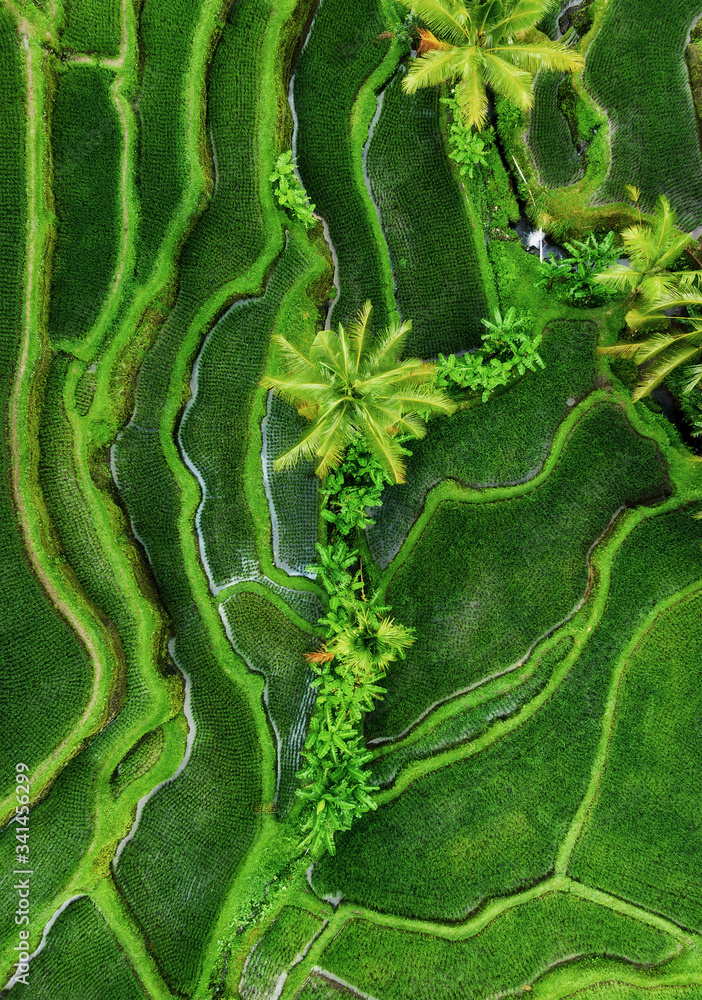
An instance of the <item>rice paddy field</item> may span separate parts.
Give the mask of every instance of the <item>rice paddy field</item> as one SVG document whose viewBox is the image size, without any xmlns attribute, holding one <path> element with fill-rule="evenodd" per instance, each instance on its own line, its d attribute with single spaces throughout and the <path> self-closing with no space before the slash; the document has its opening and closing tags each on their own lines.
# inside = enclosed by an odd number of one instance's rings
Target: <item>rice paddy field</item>
<svg viewBox="0 0 702 1000">
<path fill-rule="evenodd" d="M 625 334 L 626 296 L 574 305 L 540 278 L 537 227 L 554 243 L 645 222 L 664 193 L 685 233 L 702 232 L 702 89 L 699 84 L 702 0 L 589 0 L 555 3 L 539 27 L 584 58 L 577 73 L 538 72 L 530 111 L 491 100 L 484 161 L 460 170 L 445 85 L 404 92 L 422 21 L 391 0 L 6 0 L 0 11 L 0 571 L 0 900 L 0 996 L 16 1000 L 447 1000 L 702 1000 L 702 447 L 676 401 L 674 382 L 634 404 L 635 365 L 598 352 Z M 301 771 L 329 702 L 316 683 L 342 603 L 322 583 L 341 568 L 333 504 L 310 455 L 288 470 L 277 463 L 317 414 L 260 384 L 286 376 L 286 357 L 305 355 L 318 334 L 349 327 L 367 300 L 372 331 L 410 320 L 403 357 L 474 356 L 495 309 L 525 313 L 542 361 L 486 395 L 455 390 L 456 412 L 429 418 L 423 438 L 405 442 L 406 481 L 386 485 L 365 526 L 344 537 L 360 572 L 357 601 L 376 600 L 415 640 L 388 668 L 382 699 L 357 723 L 370 806 L 323 851 L 304 843 Z M 289 150 L 313 215 L 281 205 L 270 175 Z M 700 245 L 675 267 L 699 268 Z M 641 190 L 635 208 L 624 186 Z"/>
</svg>

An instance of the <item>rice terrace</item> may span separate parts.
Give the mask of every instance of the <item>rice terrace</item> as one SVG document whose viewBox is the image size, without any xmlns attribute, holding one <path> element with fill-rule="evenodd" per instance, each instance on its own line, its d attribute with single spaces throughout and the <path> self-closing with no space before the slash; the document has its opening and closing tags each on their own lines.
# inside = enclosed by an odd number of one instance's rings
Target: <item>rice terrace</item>
<svg viewBox="0 0 702 1000">
<path fill-rule="evenodd" d="M 702 1000 L 702 0 L 4 0 L 0 9 L 0 330 L 3 415 L 0 821 L 0 994 L 15 1000 L 495 1000 Z"/>
</svg>

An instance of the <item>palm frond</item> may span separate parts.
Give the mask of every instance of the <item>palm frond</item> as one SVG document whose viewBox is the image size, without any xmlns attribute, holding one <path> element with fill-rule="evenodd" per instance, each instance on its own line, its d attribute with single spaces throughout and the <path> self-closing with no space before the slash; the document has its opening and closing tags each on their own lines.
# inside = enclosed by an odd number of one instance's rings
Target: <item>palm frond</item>
<svg viewBox="0 0 702 1000">
<path fill-rule="evenodd" d="M 577 51 L 570 49 L 565 49 L 560 42 L 545 41 L 532 43 L 521 43 L 510 45 L 500 45 L 492 48 L 491 52 L 511 62 L 515 65 L 533 72 L 542 69 L 554 70 L 561 72 L 573 72 L 581 70 L 584 65 L 584 59 Z"/>
<path fill-rule="evenodd" d="M 682 292 L 672 294 L 666 298 L 645 304 L 638 308 L 630 310 L 625 317 L 627 325 L 634 330 L 644 330 L 670 322 L 669 317 L 665 316 L 665 312 L 669 309 L 702 307 L 702 295 L 698 292 Z"/>
<path fill-rule="evenodd" d="M 505 97 L 521 108 L 525 110 L 531 107 L 533 103 L 532 85 L 533 79 L 533 74 L 496 55 L 494 50 L 484 52 L 485 60 L 485 79 L 487 84 L 497 93 Z"/>
<path fill-rule="evenodd" d="M 281 378 L 266 376 L 258 383 L 261 387 L 273 390 L 274 394 L 286 402 L 295 406 L 307 403 L 322 403 L 330 391 L 329 385 L 321 381 L 306 381 L 301 377 L 295 377 Z M 313 370 L 312 375 L 318 374 Z"/>
<path fill-rule="evenodd" d="M 449 415 L 456 411 L 457 405 L 441 389 L 435 389 L 430 386 L 421 386 L 417 388 L 399 388 L 393 397 L 401 403 L 403 409 L 427 409 Z"/>
<path fill-rule="evenodd" d="M 649 367 L 633 393 L 632 400 L 637 401 L 647 395 L 677 367 L 700 351 L 702 347 L 694 344 L 676 344 L 665 351 L 657 358 L 656 362 Z"/>
<path fill-rule="evenodd" d="M 475 48 L 464 54 L 460 71 L 460 81 L 456 87 L 455 94 L 463 122 L 467 125 L 474 126 L 481 130 L 487 121 L 488 103 L 483 73 L 484 65 L 483 57 L 479 49 Z"/>
<path fill-rule="evenodd" d="M 412 94 L 421 88 L 439 85 L 452 80 L 458 75 L 460 68 L 461 49 L 454 47 L 444 51 L 430 51 L 413 61 L 402 81 L 402 89 L 405 94 Z"/>
<path fill-rule="evenodd" d="M 328 413 L 319 425 L 320 431 L 315 450 L 318 462 L 314 472 L 321 478 L 325 477 L 327 473 L 341 464 L 344 451 L 351 437 L 355 436 L 355 429 L 349 413 L 349 406 L 340 404 L 334 413 Z"/>
<path fill-rule="evenodd" d="M 396 366 L 408 334 L 412 328 L 412 324 L 409 319 L 400 323 L 394 321 L 384 333 L 379 342 L 368 358 L 368 367 L 375 370 L 385 370 L 389 365 Z"/>
<path fill-rule="evenodd" d="M 309 358 L 288 341 L 283 335 L 277 334 L 271 339 L 281 347 L 281 352 L 285 360 L 286 366 L 289 372 L 295 372 L 303 370 L 307 367 L 314 367 Z"/>
<path fill-rule="evenodd" d="M 683 371 L 683 374 L 686 378 L 682 391 L 685 395 L 690 392 L 702 381 L 702 364 L 687 366 Z"/>
<path fill-rule="evenodd" d="M 405 479 L 405 467 L 403 461 L 403 452 L 400 444 L 387 435 L 384 429 L 373 422 L 369 422 L 364 428 L 364 434 L 370 450 L 373 455 L 384 467 L 395 483 L 403 483 Z"/>
<path fill-rule="evenodd" d="M 537 24 L 549 10 L 555 6 L 554 0 L 518 0 L 515 6 L 502 19 L 491 26 L 494 33 L 500 30 L 502 34 L 512 35 L 531 28 Z"/>
<path fill-rule="evenodd" d="M 419 29 L 420 43 L 417 49 L 417 56 L 423 56 L 426 52 L 434 50 L 439 51 L 447 51 L 455 47 L 448 43 L 444 42 L 439 39 L 428 29 Z"/>
<path fill-rule="evenodd" d="M 429 27 L 433 33 L 446 42 L 456 45 L 465 44 L 469 39 L 467 26 L 470 22 L 464 4 L 450 0 L 401 0 L 406 5 L 411 7 L 415 15 Z"/>
<path fill-rule="evenodd" d="M 615 263 L 603 271 L 593 276 L 593 280 L 605 286 L 619 291 L 623 291 L 636 288 L 641 280 L 641 273 L 637 270 L 625 264 Z"/>
<path fill-rule="evenodd" d="M 425 437 L 427 433 L 426 425 L 423 419 L 416 414 L 411 413 L 403 416 L 397 422 L 397 428 L 399 433 L 409 433 L 416 439 L 420 439 Z"/>
<path fill-rule="evenodd" d="M 368 352 L 370 340 L 369 322 L 372 311 L 372 306 L 370 300 L 366 300 L 363 306 L 360 308 L 356 318 L 351 324 L 349 328 L 349 335 L 354 357 L 353 367 L 356 372 L 359 370 L 363 357 Z"/>
</svg>

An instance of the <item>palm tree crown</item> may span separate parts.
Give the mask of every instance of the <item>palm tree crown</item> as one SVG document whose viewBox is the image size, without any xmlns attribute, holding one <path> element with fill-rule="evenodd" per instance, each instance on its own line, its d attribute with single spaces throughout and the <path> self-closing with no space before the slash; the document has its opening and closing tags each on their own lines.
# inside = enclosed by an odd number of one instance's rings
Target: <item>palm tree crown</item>
<svg viewBox="0 0 702 1000">
<path fill-rule="evenodd" d="M 404 482 L 403 449 L 395 437 L 398 432 L 420 438 L 427 434 L 423 414 L 429 411 L 452 413 L 456 407 L 443 392 L 435 387 L 435 365 L 416 359 L 398 360 L 411 325 L 409 321 L 391 324 L 376 341 L 368 330 L 372 304 L 367 301 L 347 332 L 340 324 L 338 333 L 327 330 L 317 333 L 307 356 L 281 336 L 275 338 L 282 348 L 287 368 L 285 378 L 266 377 L 260 383 L 297 407 L 298 411 L 312 421 L 312 426 L 291 449 L 277 459 L 273 467 L 279 469 L 292 466 L 303 456 L 317 458 L 316 473 L 321 477 L 340 464 L 347 444 L 362 433 L 371 451 L 395 482 Z"/>
<path fill-rule="evenodd" d="M 660 324 L 661 302 L 671 299 L 678 290 L 684 294 L 692 289 L 702 278 L 702 270 L 670 272 L 669 268 L 692 241 L 690 236 L 676 228 L 676 215 L 665 196 L 660 194 L 652 223 L 631 226 L 622 231 L 623 249 L 629 260 L 628 264 L 616 263 L 596 276 L 595 280 L 613 289 L 632 292 L 632 299 L 639 299 L 639 305 L 627 313 L 626 322 L 633 329 L 640 329 Z"/>
<path fill-rule="evenodd" d="M 429 27 L 420 30 L 421 42 L 416 58 L 403 81 L 403 90 L 410 94 L 421 88 L 457 80 L 456 96 L 464 121 L 481 129 L 487 120 L 486 86 L 526 110 L 533 105 L 532 85 L 534 73 L 540 69 L 572 72 L 581 69 L 584 63 L 582 56 L 535 31 L 535 26 L 553 5 L 553 0 L 518 0 L 512 3 L 495 0 L 403 0 Z"/>
</svg>

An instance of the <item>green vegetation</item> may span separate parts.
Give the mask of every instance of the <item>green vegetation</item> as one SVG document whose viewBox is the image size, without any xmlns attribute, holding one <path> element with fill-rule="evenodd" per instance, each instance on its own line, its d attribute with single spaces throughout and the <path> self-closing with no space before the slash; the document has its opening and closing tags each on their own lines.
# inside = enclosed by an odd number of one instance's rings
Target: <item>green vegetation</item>
<svg viewBox="0 0 702 1000">
<path fill-rule="evenodd" d="M 246 1000 L 265 1000 L 274 992 L 280 977 L 303 955 L 306 948 L 321 928 L 321 921 L 310 912 L 291 906 L 285 906 L 263 937 L 257 944 L 248 957 L 239 989 L 241 996 Z"/>
<path fill-rule="evenodd" d="M 690 0 L 665 18 L 652 0 L 586 0 L 565 11 L 542 0 L 419 0 L 421 11 L 397 0 L 278 0 L 126 0 L 8 0 L 0 15 L 0 350 L 3 386 L 0 515 L 3 810 L 0 826 L 0 990 L 4 995 L 18 955 L 18 909 L 28 905 L 29 996 L 222 1000 L 494 1000 L 531 991 L 536 999 L 702 1000 L 702 907 L 698 871 L 702 529 L 700 462 L 680 420 L 702 425 L 702 391 L 674 360 L 697 345 L 702 249 L 676 228 L 702 226 L 697 133 L 687 128 L 689 96 L 683 50 L 694 15 Z M 524 252 L 526 217 L 573 253 L 547 290 L 538 257 Z M 644 403 L 630 398 L 638 380 L 656 377 L 656 352 L 671 369 L 666 386 L 684 405 L 670 417 L 666 390 Z M 700 24 L 686 53 L 695 101 L 698 90 Z M 477 130 L 486 88 L 496 94 L 494 127 Z M 632 268 L 606 267 L 619 231 Z M 647 337 L 616 343 L 626 322 Z M 613 100 L 592 99 L 602 79 Z M 29 904 L 17 881 L 28 871 Z"/>
<path fill-rule="evenodd" d="M 280 206 L 289 210 L 292 216 L 302 223 L 307 228 L 312 228 L 317 224 L 314 215 L 314 206 L 310 202 L 296 174 L 291 151 L 279 155 L 274 171 L 270 175 L 270 180 L 274 186 L 274 192 Z"/>
<path fill-rule="evenodd" d="M 417 58 L 403 84 L 406 93 L 413 94 L 417 89 L 456 81 L 456 98 L 465 122 L 480 129 L 486 124 L 488 111 L 487 88 L 511 101 L 524 111 L 534 103 L 531 88 L 535 70 L 544 69 L 573 72 L 582 68 L 583 60 L 580 54 L 542 37 L 534 28 L 552 5 L 551 0 L 522 1 L 510 7 L 488 0 L 474 4 L 452 3 L 447 0 L 402 0 L 428 27 L 419 30 L 421 41 Z"/>
<path fill-rule="evenodd" d="M 120 5 L 108 0 L 65 0 L 64 6 L 66 13 L 66 25 L 61 34 L 62 45 L 67 49 L 80 53 L 93 53 L 103 56 L 117 56 L 120 48 L 121 22 L 121 14 Z"/>
<path fill-rule="evenodd" d="M 432 996 L 439 1000 L 471 995 L 478 983 L 481 995 L 490 996 L 528 986 L 555 965 L 600 955 L 638 965 L 652 966 L 664 961 L 676 952 L 676 943 L 667 934 L 584 899 L 560 893 L 550 893 L 508 910 L 475 935 L 464 940 L 448 940 L 426 934 L 412 933 L 358 919 L 349 921 L 322 956 L 322 968 L 370 995 L 394 1000 Z"/>
<path fill-rule="evenodd" d="M 101 915 L 86 896 L 70 903 L 49 933 L 45 948 L 31 963 L 31 971 L 27 979 L 31 989 L 31 996 L 37 1000 L 100 1000 L 107 995 L 116 1000 L 143 1000 L 144 993 L 134 971 Z M 60 976 L 55 975 L 58 965 L 64 970 Z M 15 989 L 28 988 L 20 983 Z"/>
<path fill-rule="evenodd" d="M 359 89 L 383 63 L 389 51 L 388 42 L 377 37 L 388 25 L 380 0 L 360 0 L 351 19 L 345 0 L 324 0 L 316 15 L 307 44 L 297 63 L 293 89 L 298 126 L 295 154 L 305 190 L 314 202 L 318 213 L 326 220 L 338 260 L 341 293 L 334 304 L 332 319 L 333 324 L 349 322 L 367 299 L 373 303 L 377 323 L 384 325 L 389 321 L 384 284 L 384 271 L 373 208 L 353 156 L 361 151 L 352 149 L 350 128 Z"/>
<path fill-rule="evenodd" d="M 112 283 L 117 258 L 119 233 L 121 229 L 121 211 L 119 195 L 121 134 L 116 111 L 110 92 L 112 73 L 89 66 L 77 66 L 59 76 L 52 118 L 53 187 L 58 221 L 57 241 L 55 246 L 49 328 L 53 340 L 73 342 L 83 339 L 96 320 Z"/>
<path fill-rule="evenodd" d="M 412 330 L 407 342 L 408 353 L 425 358 L 478 346 L 481 316 L 487 315 L 487 293 L 483 283 L 485 248 L 475 232 L 448 159 L 440 125 L 438 94 L 427 90 L 409 98 L 402 93 L 403 69 L 379 96 L 383 104 L 367 150 L 366 168 L 372 196 L 377 207 L 392 263 L 397 305 L 402 317 L 412 320 Z"/>
<path fill-rule="evenodd" d="M 282 818 L 288 813 L 293 800 L 295 785 L 295 774 L 299 767 L 301 746 L 304 742 L 307 718 L 313 702 L 312 682 L 314 674 L 302 656 L 314 648 L 318 640 L 289 621 L 286 615 L 260 594 L 240 590 L 222 604 L 222 612 L 233 646 L 251 669 L 265 676 L 264 702 L 277 745 L 278 760 L 275 802 L 277 815 Z"/>
<path fill-rule="evenodd" d="M 534 103 L 530 118 L 528 141 L 534 156 L 542 183 L 549 187 L 562 187 L 578 182 L 584 171 L 584 164 L 575 144 L 569 124 L 561 110 L 559 102 L 560 89 L 566 80 L 563 74 L 554 72 L 540 72 L 534 80 Z"/>
<path fill-rule="evenodd" d="M 702 207 L 702 156 L 686 68 L 682 55 L 692 19 L 700 12 L 696 0 L 683 0 L 670 10 L 663 10 L 656 0 L 613 0 L 606 7 L 598 30 L 588 50 L 584 81 L 597 102 L 605 109 L 612 125 L 612 166 L 598 194 L 599 203 L 623 201 L 625 184 L 632 183 L 642 189 L 642 207 L 651 211 L 659 194 L 666 193 L 684 226 L 698 221 Z"/>
<path fill-rule="evenodd" d="M 396 735 L 412 724 L 430 705 L 495 674 L 503 673 L 526 653 L 534 642 L 571 612 L 586 593 L 589 578 L 588 554 L 620 508 L 660 498 L 667 488 L 665 473 L 655 444 L 636 435 L 617 406 L 601 405 L 591 408 L 574 427 L 556 467 L 546 479 L 513 498 L 476 503 L 474 498 L 444 500 L 437 506 L 409 555 L 392 576 L 386 595 L 400 621 L 417 629 L 418 641 L 403 664 L 396 664 L 388 681 L 388 696 L 373 715 L 371 732 L 374 737 Z M 557 550 L 560 556 L 555 563 L 552 553 Z"/>
<path fill-rule="evenodd" d="M 702 894 L 695 875 L 700 863 L 698 802 L 702 791 L 698 760 L 702 699 L 696 674 L 702 653 L 699 624 L 702 601 L 698 594 L 668 606 L 656 619 L 626 659 L 617 702 L 614 725 L 603 777 L 594 806 L 569 868 L 577 879 L 607 890 L 671 918 L 678 924 L 698 930 L 702 927 Z M 655 880 L 650 879 L 653 871 L 660 873 Z"/>
<path fill-rule="evenodd" d="M 387 486 L 384 492 L 382 509 L 375 515 L 377 525 L 369 530 L 368 539 L 373 557 L 380 566 L 386 567 L 395 555 L 422 508 L 429 490 L 444 478 L 453 478 L 473 488 L 509 485 L 526 481 L 536 475 L 548 455 L 558 427 L 569 411 L 569 400 L 580 400 L 594 389 L 596 375 L 593 340 L 595 331 L 590 324 L 568 322 L 548 325 L 539 349 L 546 369 L 526 373 L 510 385 L 507 392 L 493 397 L 488 405 L 459 410 L 449 419 L 429 423 L 427 438 L 414 444 L 407 465 L 407 482 L 401 486 Z"/>
<path fill-rule="evenodd" d="M 265 376 L 261 384 L 297 407 L 298 412 L 312 421 L 312 426 L 291 449 L 276 459 L 277 468 L 293 467 L 301 457 L 317 457 L 316 474 L 322 478 L 340 465 L 346 446 L 361 434 L 371 454 L 394 482 L 404 482 L 403 448 L 396 438 L 399 433 L 419 440 L 426 434 L 425 415 L 436 413 L 450 414 L 456 408 L 445 393 L 435 387 L 435 366 L 414 357 L 400 361 L 411 326 L 410 322 L 393 322 L 378 334 L 372 335 L 369 326 L 372 307 L 367 300 L 347 333 L 341 324 L 337 334 L 327 330 L 317 333 L 308 352 L 304 354 L 280 334 L 274 338 L 282 348 L 286 369 L 284 377 Z"/>
</svg>

